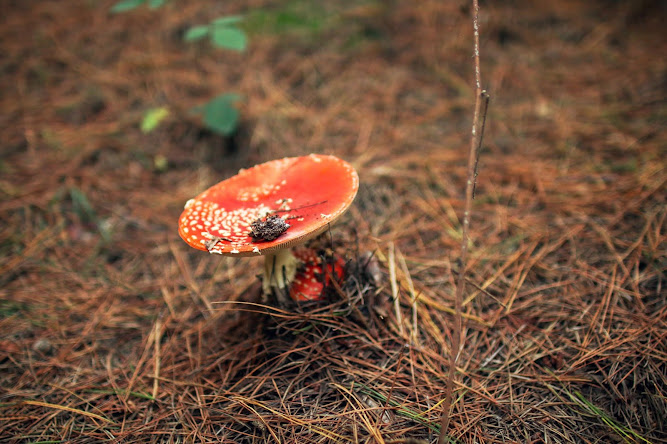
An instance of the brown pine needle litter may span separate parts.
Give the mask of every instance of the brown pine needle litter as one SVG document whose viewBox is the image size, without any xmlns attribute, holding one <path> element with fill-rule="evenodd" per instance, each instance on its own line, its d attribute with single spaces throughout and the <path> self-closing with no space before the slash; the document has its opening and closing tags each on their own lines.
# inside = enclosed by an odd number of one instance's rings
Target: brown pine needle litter
<svg viewBox="0 0 667 444">
<path fill-rule="evenodd" d="M 0 79 L 0 442 L 247 443 L 432 443 L 437 439 L 449 364 L 465 184 L 465 167 L 474 92 L 469 2 L 259 0 L 250 2 L 172 1 L 153 11 L 146 6 L 123 14 L 109 14 L 113 1 L 24 2 L 0 0 Z M 667 42 L 662 31 L 667 12 L 661 2 L 483 2 L 480 12 L 483 85 L 492 95 L 472 210 L 466 282 L 463 293 L 464 343 L 457 365 L 448 439 L 458 443 L 659 443 L 667 441 L 666 164 Z M 352 209 L 317 242 L 346 257 L 349 273 L 343 285 L 330 288 L 326 303 L 274 307 L 261 301 L 260 260 L 225 258 L 194 251 L 178 238 L 175 225 L 185 202 L 214 183 L 258 162 L 312 152 L 333 154 L 351 162 L 359 172 L 362 187 Z M 183 33 L 191 26 L 242 13 L 250 47 L 243 53 L 215 49 L 207 42 L 183 43 Z M 226 139 L 204 129 L 188 110 L 223 92 L 240 93 L 241 126 L 234 137 Z M 147 135 L 139 127 L 147 110 L 162 106 L 171 109 L 167 119 Z"/>
</svg>

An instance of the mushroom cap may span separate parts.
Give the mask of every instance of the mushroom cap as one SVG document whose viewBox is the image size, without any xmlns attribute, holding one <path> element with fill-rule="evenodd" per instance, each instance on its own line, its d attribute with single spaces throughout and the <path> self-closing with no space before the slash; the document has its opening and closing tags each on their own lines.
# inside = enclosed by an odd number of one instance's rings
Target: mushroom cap
<svg viewBox="0 0 667 444">
<path fill-rule="evenodd" d="M 345 262 L 340 256 L 336 255 L 323 262 L 322 258 L 318 256 L 315 250 L 308 248 L 299 248 L 294 251 L 294 255 L 302 264 L 295 276 L 290 286 L 290 297 L 296 301 L 318 301 L 324 299 L 324 288 L 332 284 L 332 277 L 338 282 L 342 282 L 345 272 Z"/>
<path fill-rule="evenodd" d="M 271 161 L 241 171 L 236 175 L 217 184 L 187 202 L 179 220 L 179 234 L 188 245 L 197 249 L 230 256 L 249 256 L 267 253 L 301 244 L 324 231 L 346 211 L 356 195 L 359 184 L 358 174 L 350 164 L 334 156 L 311 154 L 306 156 L 287 158 Z M 252 222 L 271 215 L 278 215 L 283 218 L 289 227 L 274 240 L 254 240 L 250 235 Z"/>
</svg>

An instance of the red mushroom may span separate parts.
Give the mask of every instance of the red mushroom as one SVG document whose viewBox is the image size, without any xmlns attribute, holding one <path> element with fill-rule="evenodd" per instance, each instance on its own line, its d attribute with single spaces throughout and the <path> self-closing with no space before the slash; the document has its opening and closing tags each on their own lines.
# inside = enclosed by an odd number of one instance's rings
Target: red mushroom
<svg viewBox="0 0 667 444">
<path fill-rule="evenodd" d="M 290 295 L 293 300 L 298 301 L 309 301 L 321 299 L 325 287 L 331 285 L 331 279 L 338 281 L 343 280 L 345 263 L 339 256 L 334 256 L 330 262 L 322 259 L 313 249 L 306 248 L 294 250 L 294 255 L 302 265 L 296 275 L 290 287 Z"/>
<path fill-rule="evenodd" d="M 350 164 L 333 156 L 312 154 L 305 156 L 275 160 L 241 171 L 236 175 L 215 185 L 187 202 L 179 220 L 179 235 L 191 246 L 200 250 L 230 256 L 265 255 L 263 285 L 264 293 L 269 295 L 274 289 L 283 290 L 294 278 L 299 261 L 290 251 L 291 247 L 301 244 L 323 232 L 346 211 L 356 195 L 359 183 L 357 173 Z"/>
</svg>

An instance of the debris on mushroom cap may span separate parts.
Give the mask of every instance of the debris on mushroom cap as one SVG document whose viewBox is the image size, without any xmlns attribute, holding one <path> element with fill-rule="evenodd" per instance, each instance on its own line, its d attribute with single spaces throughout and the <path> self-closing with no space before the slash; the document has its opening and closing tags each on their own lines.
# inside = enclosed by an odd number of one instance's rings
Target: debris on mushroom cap
<svg viewBox="0 0 667 444">
<path fill-rule="evenodd" d="M 249 234 L 253 239 L 253 241 L 263 240 L 270 241 L 275 239 L 285 232 L 290 226 L 290 225 L 286 223 L 284 219 L 276 215 L 271 215 L 265 218 L 259 218 L 252 222 L 250 226 L 251 230 Z"/>
<path fill-rule="evenodd" d="M 293 251 L 297 259 L 303 264 L 295 276 L 290 286 L 290 297 L 296 301 L 314 301 L 322 299 L 324 296 L 323 292 L 325 287 L 331 285 L 331 275 L 338 281 L 342 280 L 344 276 L 344 268 L 345 264 L 342 258 L 338 256 L 334 256 L 331 261 L 325 261 L 324 265 L 322 259 L 313 249 L 304 248 Z"/>
<path fill-rule="evenodd" d="M 241 171 L 236 175 L 215 185 L 187 203 L 179 219 L 179 235 L 192 247 L 212 253 L 239 256 L 252 256 L 291 247 L 318 235 L 342 215 L 352 202 L 358 189 L 359 182 L 357 173 L 350 164 L 333 156 L 312 154 L 307 156 L 280 159 L 272 161 Z M 257 220 L 266 220 L 273 216 L 282 220 L 290 229 L 274 231 L 279 234 L 272 239 L 262 236 L 252 238 L 252 223 Z"/>
</svg>

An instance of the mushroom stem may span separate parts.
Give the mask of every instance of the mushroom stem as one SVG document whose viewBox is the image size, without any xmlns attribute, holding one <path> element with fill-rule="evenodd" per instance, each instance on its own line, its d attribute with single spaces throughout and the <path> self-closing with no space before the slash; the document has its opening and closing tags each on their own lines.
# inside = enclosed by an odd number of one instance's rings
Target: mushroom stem
<svg viewBox="0 0 667 444">
<path fill-rule="evenodd" d="M 280 294 L 288 285 L 294 279 L 299 261 L 292 253 L 290 248 L 276 250 L 275 254 L 267 254 L 265 257 L 263 283 L 263 290 L 265 295 L 271 294 L 273 289 L 277 288 Z"/>
</svg>

